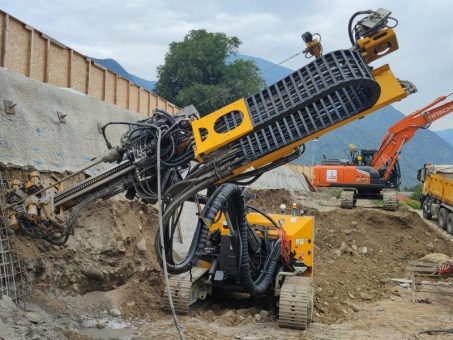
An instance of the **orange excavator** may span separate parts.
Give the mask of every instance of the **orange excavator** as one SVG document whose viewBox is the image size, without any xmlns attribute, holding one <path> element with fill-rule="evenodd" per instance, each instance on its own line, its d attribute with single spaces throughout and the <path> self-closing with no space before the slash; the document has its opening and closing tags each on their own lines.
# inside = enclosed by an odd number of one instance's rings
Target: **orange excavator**
<svg viewBox="0 0 453 340">
<path fill-rule="evenodd" d="M 435 121 L 447 115 L 453 111 L 453 101 L 434 107 L 448 98 L 452 93 L 440 97 L 431 103 L 407 116 L 392 126 L 384 137 L 378 150 L 357 149 L 351 144 L 346 152 L 348 159 L 332 159 L 324 160 L 322 164 L 314 167 L 313 182 L 314 187 L 344 187 L 341 197 L 341 207 L 351 209 L 355 206 L 357 199 L 364 199 L 383 200 L 383 209 L 394 211 L 397 206 L 396 193 L 400 184 L 401 174 L 398 159 L 402 146 L 411 140 L 417 130 L 427 128 Z"/>
</svg>

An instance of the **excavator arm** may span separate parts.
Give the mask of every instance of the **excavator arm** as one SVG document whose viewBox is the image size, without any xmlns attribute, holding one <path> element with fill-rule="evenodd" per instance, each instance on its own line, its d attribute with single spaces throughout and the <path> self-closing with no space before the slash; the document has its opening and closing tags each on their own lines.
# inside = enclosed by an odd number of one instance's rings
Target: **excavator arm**
<svg viewBox="0 0 453 340">
<path fill-rule="evenodd" d="M 452 93 L 439 97 L 431 103 L 407 116 L 403 119 L 392 126 L 384 137 L 378 151 L 375 153 L 370 165 L 379 172 L 386 164 L 387 166 L 383 178 L 387 180 L 397 161 L 402 146 L 412 139 L 415 133 L 420 129 L 426 129 L 435 121 L 449 114 L 453 111 L 453 101 L 448 102 L 432 109 L 432 107 L 446 100 Z"/>
</svg>

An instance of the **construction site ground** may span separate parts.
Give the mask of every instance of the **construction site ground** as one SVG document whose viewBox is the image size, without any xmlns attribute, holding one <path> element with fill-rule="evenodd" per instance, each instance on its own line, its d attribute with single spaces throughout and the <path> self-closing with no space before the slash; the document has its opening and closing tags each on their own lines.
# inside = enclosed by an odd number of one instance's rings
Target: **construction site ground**
<svg viewBox="0 0 453 340">
<path fill-rule="evenodd" d="M 342 210 L 335 191 L 302 194 L 278 190 L 257 191 L 258 198 L 251 202 L 269 212 L 278 212 L 281 203 L 289 204 L 296 202 L 315 218 L 315 311 L 314 322 L 307 331 L 279 329 L 272 298 L 250 298 L 243 294 L 229 294 L 197 303 L 189 315 L 178 317 L 186 339 L 413 339 L 414 332 L 425 329 L 445 329 L 453 326 L 453 294 L 417 292 L 415 297 L 431 303 L 413 303 L 410 289 L 400 287 L 390 280 L 394 278 L 410 278 L 405 268 L 409 260 L 415 260 L 429 253 L 453 254 L 453 240 L 432 223 L 422 219 L 417 211 L 403 205 L 394 212 L 386 212 L 369 202 L 361 202 L 355 210 Z M 154 254 L 153 240 L 157 227 L 157 216 L 154 207 L 124 200 L 120 198 L 96 203 L 82 213 L 74 234 L 63 248 L 21 235 L 11 235 L 14 246 L 26 259 L 27 267 L 33 279 L 32 289 L 25 311 L 17 308 L 7 297 L 0 300 L 0 339 L 175 339 L 177 335 L 170 315 L 162 311 L 164 286 L 162 273 Z M 422 335 L 421 339 L 450 339 L 451 335 Z M 367 247 L 367 254 L 359 254 L 358 249 Z"/>
</svg>

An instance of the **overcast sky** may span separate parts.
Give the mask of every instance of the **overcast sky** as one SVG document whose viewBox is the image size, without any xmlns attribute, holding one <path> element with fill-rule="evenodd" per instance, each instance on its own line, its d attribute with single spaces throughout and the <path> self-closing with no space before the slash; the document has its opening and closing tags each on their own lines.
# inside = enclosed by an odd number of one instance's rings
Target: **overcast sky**
<svg viewBox="0 0 453 340">
<path fill-rule="evenodd" d="M 372 64 L 378 66 L 388 62 L 397 77 L 413 81 L 420 91 L 397 104 L 396 108 L 407 114 L 423 106 L 443 94 L 453 91 L 453 26 L 451 16 L 453 12 L 453 1 L 445 0 L 417 1 L 388 1 L 326 0 L 270 1 L 264 0 L 242 1 L 134 0 L 69 0 L 65 1 L 37 0 L 0 0 L 0 8 L 39 30 L 82 53 L 96 58 L 114 58 L 129 72 L 149 80 L 156 79 L 156 67 L 162 64 L 170 42 L 181 40 L 189 30 L 204 28 L 212 32 L 221 32 L 239 37 L 242 42 L 240 53 L 258 57 L 277 63 L 303 49 L 301 34 L 308 31 L 321 33 L 324 52 L 350 47 L 347 32 L 347 24 L 351 15 L 359 10 L 386 8 L 393 12 L 392 16 L 399 20 L 399 25 L 396 29 L 400 50 Z M 433 124 L 433 130 L 453 128 L 453 115 Z M 300 56 L 283 65 L 295 70 L 308 62 L 304 57 Z"/>
</svg>

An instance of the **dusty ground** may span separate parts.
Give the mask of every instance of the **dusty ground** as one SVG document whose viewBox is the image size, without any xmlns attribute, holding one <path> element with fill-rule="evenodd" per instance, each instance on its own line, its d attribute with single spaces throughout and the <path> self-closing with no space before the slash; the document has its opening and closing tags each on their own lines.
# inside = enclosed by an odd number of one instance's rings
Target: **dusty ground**
<svg viewBox="0 0 453 340">
<path fill-rule="evenodd" d="M 272 299 L 250 299 L 238 294 L 232 294 L 198 304 L 189 316 L 179 317 L 187 339 L 412 339 L 414 331 L 429 328 L 448 328 L 453 326 L 453 295 L 417 292 L 417 298 L 430 298 L 431 304 L 411 303 L 411 292 L 390 282 L 390 278 L 408 278 L 405 267 L 409 259 L 416 259 L 433 251 L 453 255 L 453 242 L 432 224 L 426 223 L 415 211 L 403 206 L 396 213 L 385 212 L 369 203 L 360 203 L 361 207 L 351 211 L 338 209 L 339 202 L 331 192 L 312 193 L 305 195 L 277 190 L 258 191 L 258 198 L 251 203 L 266 209 L 267 212 L 278 212 L 280 204 L 297 203 L 315 217 L 315 284 L 316 288 L 315 321 L 307 332 L 280 329 L 276 323 Z M 0 338 L 9 339 L 175 339 L 176 335 L 170 315 L 162 313 L 163 295 L 162 275 L 153 253 L 153 240 L 156 227 L 156 215 L 153 207 L 119 200 L 97 203 L 83 213 L 73 236 L 66 247 L 56 247 L 18 235 L 13 238 L 14 244 L 27 260 L 29 273 L 33 276 L 33 290 L 27 306 L 28 314 L 14 308 L 6 301 L 0 301 Z M 257 323 L 255 315 L 263 311 L 270 313 Z M 448 336 L 430 336 L 424 335 L 422 339 L 448 339 Z M 368 248 L 366 254 L 359 255 L 358 250 L 363 247 Z"/>
</svg>

